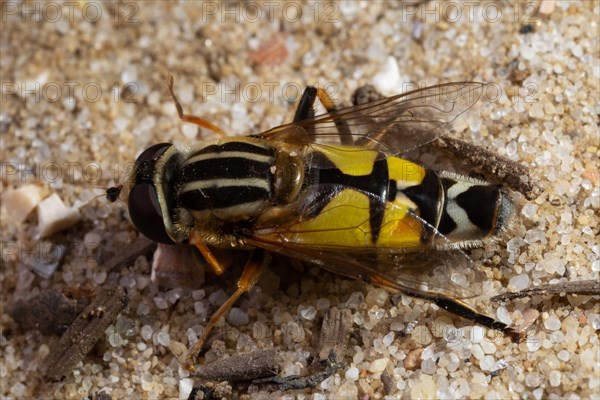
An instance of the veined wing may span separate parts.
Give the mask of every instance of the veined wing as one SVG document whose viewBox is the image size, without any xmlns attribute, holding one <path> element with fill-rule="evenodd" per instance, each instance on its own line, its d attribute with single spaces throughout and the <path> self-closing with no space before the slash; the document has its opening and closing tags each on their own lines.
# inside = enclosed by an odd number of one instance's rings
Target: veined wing
<svg viewBox="0 0 600 400">
<path fill-rule="evenodd" d="M 430 300 L 440 293 L 449 297 L 460 299 L 472 298 L 481 294 L 481 288 L 477 284 L 483 281 L 480 273 L 473 268 L 473 263 L 467 254 L 414 212 L 402 206 L 388 205 L 386 212 L 393 211 L 396 217 L 384 218 L 378 238 L 374 240 L 369 218 L 368 195 L 360 193 L 367 198 L 366 202 L 323 207 L 318 199 L 302 210 L 300 219 L 296 217 L 259 227 L 245 240 L 247 244 L 316 264 L 334 273 L 375 284 L 409 295 Z M 321 220 L 313 223 L 304 218 L 316 212 Z M 337 187 L 322 188 L 323 193 L 336 193 Z M 428 243 L 420 242 L 420 237 L 428 237 Z M 338 222 L 328 224 L 329 220 Z M 396 232 L 398 237 L 391 237 Z"/>
<path fill-rule="evenodd" d="M 470 108 L 481 98 L 485 84 L 477 82 L 455 82 L 436 85 L 381 99 L 362 104 L 344 108 L 297 122 L 273 128 L 255 136 L 266 139 L 302 145 L 314 143 L 340 145 L 350 143 L 355 146 L 382 150 L 388 154 L 401 154 L 412 150 L 432 141 L 445 134 L 451 129 L 453 120 Z"/>
</svg>

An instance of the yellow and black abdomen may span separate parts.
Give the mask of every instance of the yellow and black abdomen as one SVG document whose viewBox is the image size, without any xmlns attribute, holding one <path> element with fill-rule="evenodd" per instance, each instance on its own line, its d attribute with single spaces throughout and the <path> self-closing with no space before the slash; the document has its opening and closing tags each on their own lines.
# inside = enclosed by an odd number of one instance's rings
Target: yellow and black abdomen
<svg viewBox="0 0 600 400">
<path fill-rule="evenodd" d="M 444 171 L 434 171 L 427 168 L 423 179 L 420 184 L 397 190 L 397 196 L 405 196 L 415 205 L 420 217 L 435 229 L 433 237 L 428 237 L 428 229 L 424 229 L 421 239 L 423 243 L 430 239 L 435 245 L 454 244 L 458 247 L 465 247 L 479 244 L 483 238 L 495 235 L 506 226 L 513 210 L 512 203 L 501 190 L 501 186 Z M 444 240 L 439 240 L 435 234 L 441 234 Z"/>
<path fill-rule="evenodd" d="M 337 248 L 406 248 L 442 247 L 461 248 L 477 245 L 487 236 L 494 235 L 504 226 L 512 210 L 511 203 L 501 191 L 499 186 L 446 172 L 436 172 L 404 159 L 386 155 L 380 151 L 339 146 L 320 146 L 307 156 L 305 186 L 298 200 L 300 221 L 291 224 L 284 235 L 286 240 L 301 244 Z"/>
</svg>

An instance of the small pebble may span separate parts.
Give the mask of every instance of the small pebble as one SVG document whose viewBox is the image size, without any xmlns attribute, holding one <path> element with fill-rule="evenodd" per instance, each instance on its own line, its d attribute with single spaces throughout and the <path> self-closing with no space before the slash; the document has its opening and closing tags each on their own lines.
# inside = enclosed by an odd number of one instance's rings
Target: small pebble
<svg viewBox="0 0 600 400">
<path fill-rule="evenodd" d="M 418 348 L 409 352 L 403 362 L 404 368 L 409 371 L 413 371 L 417 369 L 421 364 L 422 360 L 421 356 L 423 351 L 423 348 Z"/>
<path fill-rule="evenodd" d="M 166 347 L 170 344 L 170 336 L 167 332 L 161 331 L 157 333 L 156 338 L 156 339 L 158 343 L 159 344 Z"/>
<path fill-rule="evenodd" d="M 412 339 L 417 343 L 422 346 L 425 346 L 432 342 L 433 337 L 430 331 L 427 327 L 423 325 L 418 325 L 420 326 L 415 327 L 411 335 Z"/>
<path fill-rule="evenodd" d="M 319 310 L 326 310 L 330 308 L 330 303 L 329 299 L 325 298 L 319 298 L 316 303 L 316 308 Z"/>
<path fill-rule="evenodd" d="M 345 378 L 351 381 L 357 381 L 359 377 L 359 370 L 355 367 L 350 367 L 345 373 Z"/>
<path fill-rule="evenodd" d="M 166 309 L 168 308 L 168 304 L 166 300 L 163 297 L 157 296 L 153 298 L 153 299 L 155 306 L 159 309 Z"/>
<path fill-rule="evenodd" d="M 334 378 L 332 375 L 321 382 L 320 386 L 322 389 L 327 391 L 330 390 L 333 386 L 335 382 Z"/>
<path fill-rule="evenodd" d="M 365 298 L 362 292 L 355 292 L 350 295 L 350 296 L 346 302 L 346 306 L 351 309 L 355 309 L 365 302 Z"/>
<path fill-rule="evenodd" d="M 544 325 L 548 330 L 552 331 L 556 331 L 560 329 L 561 325 L 561 321 L 554 315 L 551 315 L 544 321 Z"/>
<path fill-rule="evenodd" d="M 495 363 L 494 358 L 490 355 L 488 355 L 483 357 L 480 361 L 479 365 L 482 370 L 487 371 L 491 371 L 493 368 Z"/>
<path fill-rule="evenodd" d="M 542 345 L 542 341 L 536 338 L 532 338 L 527 340 L 527 347 L 529 352 L 535 352 L 539 350 L 540 349 Z"/>
<path fill-rule="evenodd" d="M 423 360 L 421 367 L 422 372 L 429 375 L 433 375 L 436 371 L 437 370 L 437 366 L 435 360 L 431 359 L 426 359 L 428 360 Z"/>
<path fill-rule="evenodd" d="M 537 212 L 539 207 L 537 204 L 533 203 L 528 203 L 523 206 L 522 211 L 523 216 L 527 218 L 531 219 L 535 216 Z"/>
<path fill-rule="evenodd" d="M 141 329 L 140 334 L 141 332 L 141 335 L 144 340 L 148 340 L 152 337 L 153 331 L 152 327 L 149 325 L 144 325 Z"/>
<path fill-rule="evenodd" d="M 309 307 L 303 308 L 300 312 L 301 317 L 309 321 L 313 320 L 315 318 L 316 314 L 316 310 L 314 307 L 310 306 Z"/>
<path fill-rule="evenodd" d="M 389 332 L 391 333 L 386 334 L 383 339 L 383 344 L 384 346 L 388 347 L 393 343 L 395 336 L 394 332 Z"/>
<path fill-rule="evenodd" d="M 522 274 L 515 276 L 510 279 L 508 285 L 509 290 L 514 291 L 520 291 L 526 289 L 529 285 L 530 279 L 528 275 L 526 274 Z"/>
<path fill-rule="evenodd" d="M 551 370 L 549 374 L 549 381 L 551 386 L 556 387 L 560 385 L 561 383 L 562 376 L 561 372 L 555 370 Z"/>
<path fill-rule="evenodd" d="M 372 362 L 369 368 L 369 371 L 373 373 L 377 373 L 382 372 L 384 371 L 389 361 L 389 358 L 381 358 Z"/>
<path fill-rule="evenodd" d="M 535 372 L 531 372 L 525 375 L 525 382 L 528 387 L 537 387 L 539 386 L 541 382 L 541 375 Z"/>
<path fill-rule="evenodd" d="M 385 303 L 388 297 L 389 297 L 389 293 L 385 289 L 381 288 L 377 288 L 368 292 L 365 301 L 369 306 L 375 306 L 382 307 Z"/>
<path fill-rule="evenodd" d="M 248 325 L 249 321 L 249 317 L 246 311 L 236 307 L 232 307 L 227 317 L 227 321 L 230 325 L 235 326 L 243 326 Z"/>
<path fill-rule="evenodd" d="M 179 381 L 179 399 L 187 399 L 189 396 L 193 388 L 194 384 L 194 380 L 191 378 L 184 378 Z"/>
</svg>

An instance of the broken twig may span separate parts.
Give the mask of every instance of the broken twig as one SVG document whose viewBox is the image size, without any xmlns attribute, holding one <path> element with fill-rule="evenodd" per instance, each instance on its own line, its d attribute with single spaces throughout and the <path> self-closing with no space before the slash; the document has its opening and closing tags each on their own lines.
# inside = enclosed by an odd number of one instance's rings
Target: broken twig
<svg viewBox="0 0 600 400">
<path fill-rule="evenodd" d="M 202 366 L 196 375 L 202 378 L 212 380 L 224 380 L 232 382 L 237 381 L 253 380 L 259 378 L 276 375 L 278 372 L 278 366 L 276 356 L 276 351 L 273 349 L 267 349 L 244 354 L 235 355 L 225 359 L 217 361 L 205 366 Z"/>
<path fill-rule="evenodd" d="M 556 284 L 552 284 L 542 285 L 525 289 L 518 292 L 508 292 L 497 295 L 491 298 L 492 301 L 498 302 L 507 301 L 515 299 L 533 296 L 563 294 L 592 295 L 600 295 L 600 282 L 596 280 L 588 280 L 584 281 L 563 282 Z"/>
<path fill-rule="evenodd" d="M 343 358 L 348 340 L 348 334 L 352 324 L 350 311 L 346 309 L 342 310 L 335 308 L 331 308 L 325 316 L 322 324 L 318 347 L 318 361 L 323 361 L 327 360 L 332 351 L 336 354 L 336 361 L 340 362 Z"/>
<path fill-rule="evenodd" d="M 321 382 L 333 374 L 338 370 L 344 367 L 346 363 L 336 362 L 336 354 L 332 351 L 327 360 L 327 365 L 324 371 L 316 373 L 307 377 L 294 376 L 282 377 L 277 376 L 254 380 L 253 384 L 274 384 L 278 386 L 278 389 L 282 391 L 309 388 L 314 388 Z"/>
<path fill-rule="evenodd" d="M 127 299 L 124 289 L 120 287 L 116 289 L 106 289 L 99 293 L 93 301 L 75 320 L 69 327 L 47 358 L 45 363 L 46 371 L 45 380 L 56 381 L 63 379 L 89 352 L 103 335 L 106 329 L 116 318 L 119 313 L 126 305 Z"/>
</svg>

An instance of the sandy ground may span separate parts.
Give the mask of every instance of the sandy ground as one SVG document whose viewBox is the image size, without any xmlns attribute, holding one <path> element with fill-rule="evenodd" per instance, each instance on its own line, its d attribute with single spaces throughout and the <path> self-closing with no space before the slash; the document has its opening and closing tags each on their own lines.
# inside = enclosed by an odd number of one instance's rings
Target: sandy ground
<svg viewBox="0 0 600 400">
<path fill-rule="evenodd" d="M 177 356 L 200 331 L 208 315 L 232 290 L 238 270 L 219 279 L 210 277 L 198 289 L 163 289 L 150 281 L 151 259 L 143 256 L 107 272 L 104 256 L 125 251 L 138 235 L 127 220 L 123 203 L 110 204 L 101 196 L 103 188 L 122 182 L 127 167 L 143 149 L 159 141 L 185 145 L 211 134 L 180 122 L 163 84 L 169 72 L 176 77 L 175 88 L 186 111 L 206 117 L 232 135 L 250 134 L 290 120 L 301 89 L 312 83 L 328 89 L 337 102 L 348 102 L 354 89 L 371 82 L 387 96 L 420 85 L 462 80 L 490 82 L 499 91 L 456 122 L 456 135 L 526 165 L 544 192 L 534 201 L 513 193 L 517 206 L 515 222 L 498 240 L 470 253 L 486 280 L 490 293 L 579 280 L 597 280 L 600 269 L 598 237 L 599 180 L 598 165 L 600 3 L 596 1 L 490 2 L 267 2 L 263 3 L 213 2 L 2 2 L 0 139 L 2 154 L 2 193 L 31 184 L 79 209 L 81 219 L 71 227 L 41 240 L 35 211 L 24 222 L 11 222 L 12 210 L 2 210 L 2 283 L 1 394 L 3 399 L 46 398 L 186 398 L 191 387 L 201 382 L 182 369 Z M 238 302 L 228 321 L 217 328 L 223 339 L 205 355 L 208 360 L 259 349 L 276 348 L 282 375 L 307 375 L 322 319 L 331 307 L 349 310 L 352 322 L 343 366 L 313 388 L 286 390 L 274 385 L 238 383 L 223 391 L 232 397 L 301 399 L 350 398 L 521 398 L 580 399 L 597 398 L 600 390 L 599 348 L 600 308 L 597 296 L 535 296 L 499 304 L 482 297 L 477 308 L 509 324 L 535 312 L 541 313 L 522 344 L 477 327 L 426 302 L 397 296 L 309 267 L 304 274 L 281 264 Z M 106 286 L 127 288 L 128 305 L 102 335 L 97 347 L 61 382 L 46 383 L 41 369 L 59 337 L 34 330 L 24 332 L 7 313 L 12 305 L 55 288 L 78 300 Z M 52 244 L 62 246 L 66 253 L 56 269 L 45 261 Z M 459 329 L 461 339 L 445 334 Z"/>
</svg>

